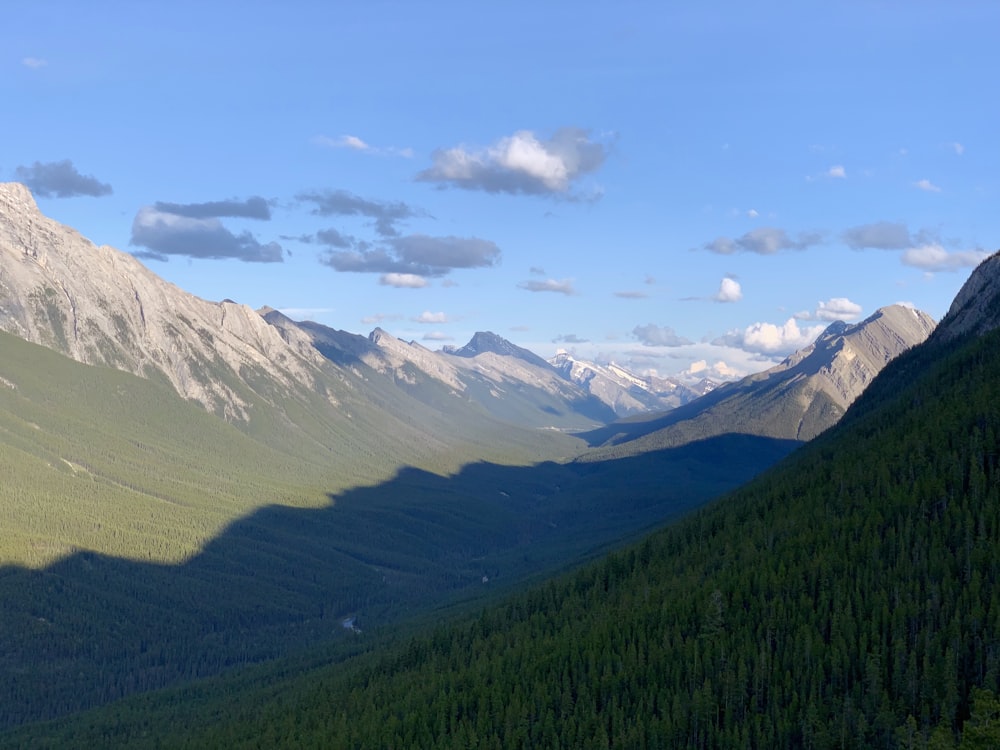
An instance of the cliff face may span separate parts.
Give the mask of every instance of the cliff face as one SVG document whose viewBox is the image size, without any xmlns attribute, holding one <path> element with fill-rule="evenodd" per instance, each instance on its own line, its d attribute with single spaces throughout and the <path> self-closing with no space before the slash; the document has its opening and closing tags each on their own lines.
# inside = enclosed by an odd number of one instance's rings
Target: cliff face
<svg viewBox="0 0 1000 750">
<path fill-rule="evenodd" d="M 981 335 L 1000 326 L 1000 252 L 997 252 L 982 262 L 972 273 L 955 298 L 946 315 L 935 333 L 935 340 L 944 342 L 966 334 Z"/>
<path fill-rule="evenodd" d="M 143 376 L 166 378 L 181 395 L 201 402 L 208 409 L 231 418 L 246 419 L 246 401 L 240 394 L 247 372 L 262 373 L 287 386 L 294 380 L 309 383 L 318 355 L 305 338 L 287 341 L 251 308 L 227 301 L 215 303 L 199 299 L 156 276 L 131 255 L 107 246 L 96 246 L 77 232 L 42 215 L 26 187 L 15 183 L 0 184 L 0 328 L 31 342 L 47 346 L 81 362 L 109 366 Z"/>
</svg>

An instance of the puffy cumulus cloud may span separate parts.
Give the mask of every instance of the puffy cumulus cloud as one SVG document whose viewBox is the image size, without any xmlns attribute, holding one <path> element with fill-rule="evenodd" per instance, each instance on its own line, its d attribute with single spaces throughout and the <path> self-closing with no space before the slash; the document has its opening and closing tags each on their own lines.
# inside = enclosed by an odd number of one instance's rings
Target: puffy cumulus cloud
<svg viewBox="0 0 1000 750">
<path fill-rule="evenodd" d="M 391 146 L 385 147 L 377 147 L 370 144 L 359 137 L 350 134 L 333 137 L 322 135 L 313 138 L 313 142 L 320 146 L 335 148 L 345 148 L 360 152 L 377 155 L 399 156 L 410 158 L 414 155 L 412 148 L 399 148 Z"/>
<path fill-rule="evenodd" d="M 839 298 L 832 298 L 826 302 L 820 301 L 815 312 L 815 317 L 820 320 L 830 321 L 839 320 L 849 321 L 857 319 L 860 315 L 862 311 L 862 307 L 845 297 Z"/>
<path fill-rule="evenodd" d="M 934 184 L 928 179 L 921 179 L 912 184 L 919 189 L 928 192 L 941 192 L 942 189 L 938 186 Z"/>
<path fill-rule="evenodd" d="M 168 256 L 213 259 L 236 259 L 246 262 L 283 262 L 283 249 L 276 241 L 264 244 L 257 240 L 247 231 L 237 234 L 229 230 L 216 218 L 194 218 L 158 210 L 152 206 L 145 206 L 138 211 L 133 221 L 130 245 L 147 248 L 134 254 L 140 257 L 167 260 Z"/>
<path fill-rule="evenodd" d="M 388 286 L 399 288 L 422 288 L 427 286 L 429 282 L 423 277 L 419 275 L 406 273 L 384 273 L 379 280 L 379 285 Z"/>
<path fill-rule="evenodd" d="M 99 197 L 112 194 L 111 184 L 103 183 L 94 177 L 82 175 L 69 159 L 60 161 L 47 163 L 35 162 L 30 166 L 18 166 L 15 170 L 15 179 L 24 184 L 37 196 L 63 198 L 81 196 Z"/>
<path fill-rule="evenodd" d="M 761 227 L 752 230 L 737 238 L 720 237 L 703 245 L 702 249 L 719 254 L 729 255 L 739 252 L 749 252 L 765 255 L 770 255 L 785 250 L 803 250 L 818 244 L 822 241 L 822 235 L 814 232 L 800 233 L 794 238 L 783 229 L 771 227 Z"/>
<path fill-rule="evenodd" d="M 501 254 L 499 247 L 493 242 L 477 238 L 435 237 L 424 235 L 388 238 L 384 247 L 372 248 L 356 243 L 354 249 L 329 251 L 320 262 L 342 272 L 370 272 L 390 274 L 405 274 L 426 277 L 441 277 L 455 269 L 493 266 L 499 261 Z"/>
<path fill-rule="evenodd" d="M 560 280 L 552 279 L 548 279 L 543 281 L 537 280 L 528 280 L 517 284 L 518 288 L 533 292 L 551 292 L 572 295 L 576 294 L 573 284 L 573 279 L 564 279 Z"/>
<path fill-rule="evenodd" d="M 693 342 L 679 335 L 670 327 L 663 327 L 653 324 L 649 324 L 644 326 L 637 326 L 633 329 L 632 333 L 644 346 L 677 347 L 688 345 Z"/>
<path fill-rule="evenodd" d="M 400 234 L 396 224 L 407 219 L 426 216 L 424 212 L 401 202 L 383 202 L 366 199 L 344 190 L 331 190 L 327 191 L 309 191 L 300 193 L 296 196 L 296 200 L 314 204 L 313 214 L 321 216 L 359 216 L 371 219 L 377 233 L 383 237 L 396 237 Z"/>
<path fill-rule="evenodd" d="M 723 303 L 731 303 L 740 301 L 743 296 L 742 288 L 738 281 L 730 277 L 726 277 L 721 280 L 719 291 L 712 297 L 715 301 Z"/>
<path fill-rule="evenodd" d="M 913 242 L 910 232 L 904 224 L 884 221 L 880 221 L 849 228 L 842 233 L 842 239 L 849 248 L 857 250 L 869 248 L 892 250 L 909 248 Z"/>
<path fill-rule="evenodd" d="M 907 249 L 902 254 L 901 261 L 906 265 L 922 269 L 929 272 L 955 271 L 962 268 L 974 267 L 978 265 L 990 255 L 984 250 L 948 251 L 938 244 L 933 243 Z"/>
<path fill-rule="evenodd" d="M 862 311 L 862 307 L 847 298 L 832 298 L 826 302 L 820 301 L 814 311 L 804 311 L 796 313 L 794 317 L 799 320 L 820 320 L 831 321 L 840 320 L 844 321 L 853 320 L 859 317 Z"/>
<path fill-rule="evenodd" d="M 677 373 L 681 378 L 689 381 L 707 378 L 712 379 L 731 380 L 745 376 L 746 372 L 732 366 L 721 360 L 717 361 L 710 366 L 704 358 L 691 363 L 687 368 Z"/>
<path fill-rule="evenodd" d="M 443 312 L 438 312 L 424 311 L 420 315 L 411 319 L 415 322 L 423 324 L 442 324 L 450 322 L 448 316 Z"/>
<path fill-rule="evenodd" d="M 751 325 L 742 330 L 735 330 L 713 341 L 714 345 L 734 347 L 750 353 L 770 356 L 790 354 L 812 343 L 824 329 L 822 325 L 800 328 L 795 318 L 791 318 L 782 325 L 758 322 Z"/>
<path fill-rule="evenodd" d="M 827 173 L 827 176 L 832 178 L 843 179 L 847 177 L 845 168 L 841 165 L 835 165 L 830 167 Z"/>
<path fill-rule="evenodd" d="M 608 152 L 604 144 L 591 139 L 588 130 L 568 127 L 559 129 L 548 139 L 541 139 L 531 131 L 523 130 L 502 138 L 488 147 L 471 149 L 463 145 L 435 151 L 432 156 L 433 165 L 415 175 L 417 180 L 472 190 L 481 190 L 492 193 L 552 195 L 567 195 L 575 182 L 582 176 L 595 171 L 603 164 Z"/>
<path fill-rule="evenodd" d="M 179 216 L 198 219 L 215 217 L 248 218 L 263 220 L 271 220 L 270 204 L 263 197 L 253 196 L 245 200 L 232 200 L 185 204 L 171 203 L 159 201 L 154 204 L 154 209 L 160 212 L 173 214 Z"/>
</svg>

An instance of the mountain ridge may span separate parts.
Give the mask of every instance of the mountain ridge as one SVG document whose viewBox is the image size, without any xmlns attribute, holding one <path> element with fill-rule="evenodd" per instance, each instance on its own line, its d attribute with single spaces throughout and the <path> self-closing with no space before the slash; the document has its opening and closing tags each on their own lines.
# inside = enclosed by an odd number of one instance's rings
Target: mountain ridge
<svg viewBox="0 0 1000 750">
<path fill-rule="evenodd" d="M 777 366 L 735 382 L 722 385 L 699 398 L 662 415 L 648 415 L 599 428 L 586 436 L 591 445 L 600 446 L 594 455 L 599 456 L 664 447 L 711 436 L 726 430 L 785 439 L 809 440 L 834 424 L 888 362 L 910 347 L 927 339 L 934 327 L 934 320 L 927 314 L 902 305 L 892 305 L 880 309 L 861 322 L 851 325 L 839 321 L 831 324 L 813 344 L 791 355 Z"/>
</svg>

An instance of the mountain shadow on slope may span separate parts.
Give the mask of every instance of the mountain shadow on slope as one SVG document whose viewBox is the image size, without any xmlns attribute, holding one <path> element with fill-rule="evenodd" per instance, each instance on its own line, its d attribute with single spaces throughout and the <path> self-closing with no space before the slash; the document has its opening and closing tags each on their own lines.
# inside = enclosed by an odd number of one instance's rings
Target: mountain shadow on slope
<svg viewBox="0 0 1000 750">
<path fill-rule="evenodd" d="M 131 694 L 214 674 L 234 666 L 276 657 L 311 644 L 347 635 L 341 621 L 351 616 L 362 630 L 384 627 L 432 607 L 509 589 L 530 578 L 578 563 L 683 513 L 740 484 L 786 455 L 795 443 L 734 434 L 672 450 L 617 461 L 511 467 L 478 462 L 449 478 L 408 468 L 387 483 L 332 495 L 329 507 L 314 510 L 269 506 L 236 522 L 185 564 L 174 566 L 136 562 L 81 551 L 40 570 L 6 566 L 0 572 L 0 726 L 9 727 L 78 711 Z"/>
<path fill-rule="evenodd" d="M 890 365 L 841 422 L 763 476 L 707 508 L 594 565 L 512 597 L 502 605 L 411 639 L 385 654 L 374 653 L 345 671 L 340 664 L 246 688 L 236 699 L 217 692 L 210 712 L 160 701 L 159 729 L 176 728 L 188 746 L 245 747 L 293 742 L 320 746 L 649 747 L 997 748 L 1000 711 L 1000 397 L 1000 332 L 978 339 L 963 337 L 908 353 Z M 145 705 L 133 704 L 131 719 L 122 722 L 124 708 L 79 722 L 65 737 L 136 736 L 150 718 Z"/>
</svg>

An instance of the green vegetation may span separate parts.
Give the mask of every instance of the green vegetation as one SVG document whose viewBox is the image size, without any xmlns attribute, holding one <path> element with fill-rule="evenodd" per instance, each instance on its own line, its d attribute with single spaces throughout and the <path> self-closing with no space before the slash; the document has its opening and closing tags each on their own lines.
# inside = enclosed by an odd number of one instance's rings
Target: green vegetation
<svg viewBox="0 0 1000 750">
<path fill-rule="evenodd" d="M 352 616 L 366 633 L 440 607 L 472 602 L 598 555 L 748 479 L 789 451 L 789 443 L 734 436 L 621 462 L 515 464 L 554 455 L 576 442 L 560 433 L 517 430 L 486 418 L 479 408 L 443 413 L 420 401 L 399 409 L 399 390 L 375 377 L 364 392 L 346 373 L 336 391 L 331 380 L 309 390 L 244 392 L 250 422 L 230 424 L 177 397 L 168 386 L 104 368 L 86 367 L 10 336 L 0 335 L 0 525 L 0 726 L 8 727 L 71 713 L 126 696 L 278 657 L 314 644 L 353 642 L 340 621 Z M 393 454 L 410 456 L 421 469 L 390 463 Z M 502 456 L 508 463 L 467 462 L 469 456 Z"/>
<path fill-rule="evenodd" d="M 628 549 L 473 616 L 412 637 L 395 647 L 327 665 L 298 661 L 299 675 L 274 667 L 168 694 L 137 698 L 79 718 L 8 736 L 12 745 L 206 747 L 438 747 L 949 748 L 996 747 L 1000 660 L 1000 332 L 980 339 L 915 350 L 891 364 L 840 424 L 746 487 Z"/>
</svg>

